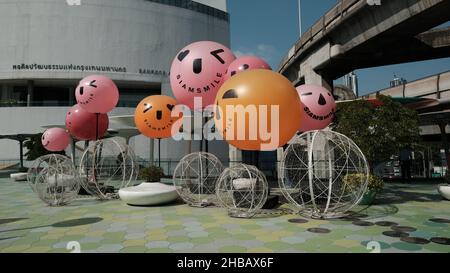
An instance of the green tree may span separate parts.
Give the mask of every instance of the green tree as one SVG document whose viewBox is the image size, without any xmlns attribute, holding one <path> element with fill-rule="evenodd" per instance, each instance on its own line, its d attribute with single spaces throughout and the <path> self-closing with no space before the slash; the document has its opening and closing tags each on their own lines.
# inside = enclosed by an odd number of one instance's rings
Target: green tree
<svg viewBox="0 0 450 273">
<path fill-rule="evenodd" d="M 32 161 L 40 157 L 41 156 L 49 154 L 58 154 L 65 155 L 65 151 L 57 152 L 51 152 L 45 149 L 42 144 L 41 140 L 42 136 L 42 133 L 40 133 L 35 135 L 31 138 L 30 139 L 25 141 L 24 144 L 28 151 L 25 154 L 26 158 L 28 161 Z"/>
<path fill-rule="evenodd" d="M 413 110 L 403 107 L 400 103 L 396 102 L 390 97 L 380 95 L 376 97 L 382 102 L 382 106 L 376 107 L 368 101 L 362 100 L 339 104 L 336 113 L 336 120 L 333 126 L 334 130 L 347 136 L 353 140 L 360 148 L 365 155 L 369 163 L 372 172 L 376 163 L 380 163 L 389 160 L 392 155 L 397 155 L 404 146 L 411 146 L 418 142 L 420 138 L 420 131 L 417 112 Z"/>
</svg>

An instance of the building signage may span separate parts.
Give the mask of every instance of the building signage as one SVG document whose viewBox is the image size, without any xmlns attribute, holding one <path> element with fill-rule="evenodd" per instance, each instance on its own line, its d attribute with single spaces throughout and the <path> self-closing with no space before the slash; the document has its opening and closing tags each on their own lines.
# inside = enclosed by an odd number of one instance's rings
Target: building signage
<svg viewBox="0 0 450 273">
<path fill-rule="evenodd" d="M 70 64 L 72 65 L 50 64 L 45 65 L 43 64 L 20 64 L 16 65 L 12 65 L 12 69 L 16 71 L 34 71 L 32 70 L 41 71 L 53 71 L 57 70 L 62 71 L 72 71 L 87 72 L 91 71 L 96 72 L 103 72 L 126 73 L 129 71 L 126 67 L 102 66 L 94 65 L 76 65 Z M 140 68 L 138 71 L 139 74 L 145 75 L 168 76 L 169 74 L 167 71 L 155 69 L 146 69 Z"/>
</svg>

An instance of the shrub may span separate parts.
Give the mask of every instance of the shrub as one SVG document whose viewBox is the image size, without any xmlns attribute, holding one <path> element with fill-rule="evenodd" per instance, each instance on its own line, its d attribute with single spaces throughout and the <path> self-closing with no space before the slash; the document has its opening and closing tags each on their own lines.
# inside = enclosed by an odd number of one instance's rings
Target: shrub
<svg viewBox="0 0 450 273">
<path fill-rule="evenodd" d="M 365 175 L 363 174 L 349 174 L 344 176 L 343 181 L 345 185 L 351 189 L 356 188 L 358 188 L 361 182 Z M 377 176 L 373 175 L 369 175 L 368 181 L 368 185 L 367 189 L 368 191 L 381 192 L 384 187 L 384 183 L 382 179 Z"/>
<path fill-rule="evenodd" d="M 162 168 L 155 166 L 151 166 L 149 167 L 148 167 L 140 169 L 139 178 L 139 179 L 143 180 L 147 182 L 160 182 L 161 178 L 164 177 L 164 172 Z"/>
</svg>

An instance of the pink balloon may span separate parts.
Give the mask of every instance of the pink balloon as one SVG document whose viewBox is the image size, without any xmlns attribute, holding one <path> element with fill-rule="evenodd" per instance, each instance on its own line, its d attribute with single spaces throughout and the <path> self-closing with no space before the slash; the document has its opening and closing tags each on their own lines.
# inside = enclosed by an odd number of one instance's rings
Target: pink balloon
<svg viewBox="0 0 450 273">
<path fill-rule="evenodd" d="M 97 123 L 97 114 L 86 112 L 81 106 L 77 104 L 70 108 L 66 115 L 66 128 L 71 135 L 75 138 L 79 140 L 96 140 L 96 136 L 101 139 L 105 135 L 109 126 L 109 119 L 107 114 L 98 114 L 98 134 L 96 134 Z"/>
<path fill-rule="evenodd" d="M 62 151 L 66 149 L 70 142 L 70 137 L 69 135 L 64 129 L 60 128 L 53 128 L 46 130 L 43 134 L 41 138 L 41 142 L 44 148 L 49 151 L 53 152 L 57 152 Z"/>
<path fill-rule="evenodd" d="M 119 92 L 117 87 L 113 81 L 107 77 L 99 75 L 91 75 L 81 80 L 79 84 L 76 89 L 75 94 L 77 102 L 82 108 L 91 113 L 107 113 L 114 109 L 117 104 L 119 100 Z"/>
<path fill-rule="evenodd" d="M 209 41 L 201 41 L 189 45 L 181 50 L 175 58 L 172 64 L 170 74 L 170 79 L 172 90 L 178 102 L 185 105 L 194 110 L 201 110 L 208 106 L 213 104 L 217 93 L 224 81 L 224 76 L 228 67 L 231 63 L 236 58 L 230 49 L 218 43 Z M 194 107 L 194 97 L 202 97 L 202 106 Z"/>
<path fill-rule="evenodd" d="M 224 82 L 236 74 L 247 70 L 258 69 L 263 69 L 272 70 L 269 64 L 261 58 L 253 56 L 242 56 L 233 61 L 230 65 L 224 78 Z"/>
<path fill-rule="evenodd" d="M 297 91 L 300 97 L 303 112 L 301 117 L 301 121 L 299 131 L 301 132 L 305 132 L 313 130 L 318 130 L 326 128 L 332 121 L 336 110 L 336 104 L 333 95 L 328 90 L 321 86 L 313 85 L 302 85 L 297 87 Z"/>
</svg>

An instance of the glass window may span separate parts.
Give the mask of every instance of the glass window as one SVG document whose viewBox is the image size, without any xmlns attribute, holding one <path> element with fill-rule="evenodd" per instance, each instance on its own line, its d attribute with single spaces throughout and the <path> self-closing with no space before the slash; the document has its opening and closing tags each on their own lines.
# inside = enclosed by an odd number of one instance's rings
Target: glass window
<svg viewBox="0 0 450 273">
<path fill-rule="evenodd" d="M 69 101 L 70 93 L 69 95 L 70 90 L 69 87 L 55 87 L 35 86 L 34 88 L 33 101 L 32 106 L 70 106 Z"/>
</svg>

